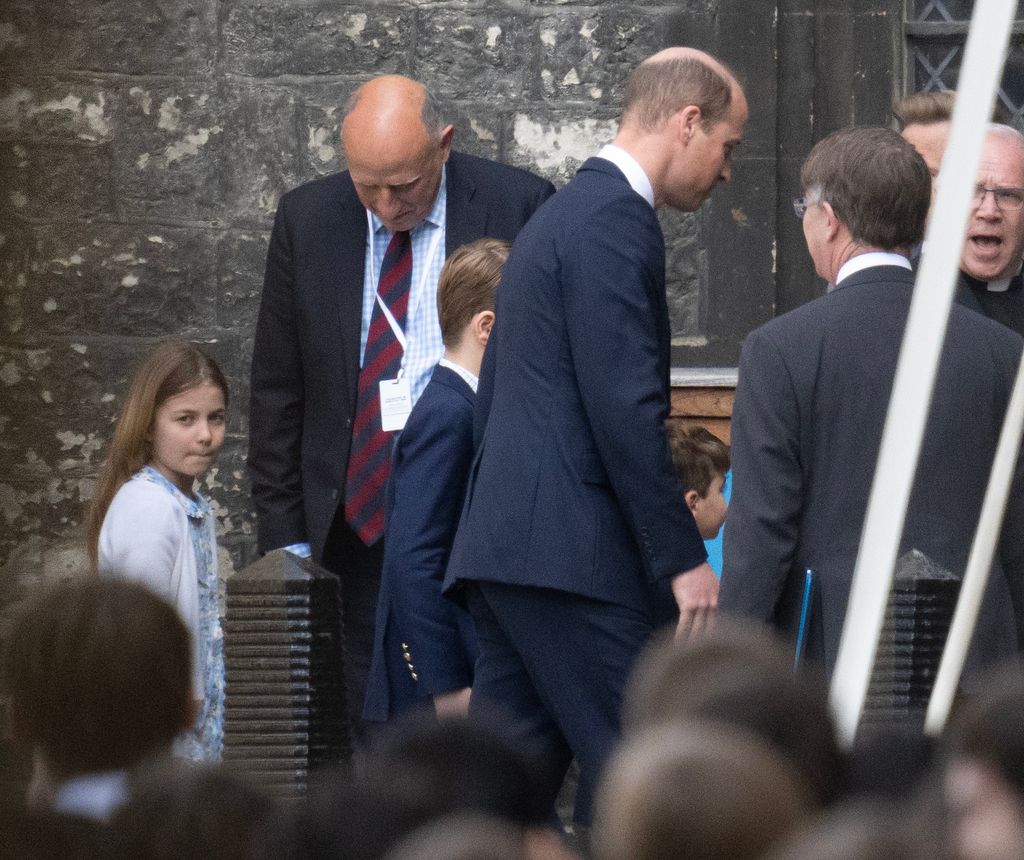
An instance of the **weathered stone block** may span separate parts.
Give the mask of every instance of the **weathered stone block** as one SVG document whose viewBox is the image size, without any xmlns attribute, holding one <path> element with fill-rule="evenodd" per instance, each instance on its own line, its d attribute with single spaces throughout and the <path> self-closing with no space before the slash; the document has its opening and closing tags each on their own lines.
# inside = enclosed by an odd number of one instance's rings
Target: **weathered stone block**
<svg viewBox="0 0 1024 860">
<path fill-rule="evenodd" d="M 662 0 L 634 0 L 630 5 L 663 7 L 670 5 L 677 8 L 682 8 L 685 12 L 707 15 L 714 15 L 721 4 L 719 0 L 682 0 L 669 5 Z M 526 0 L 529 5 L 542 8 L 547 7 L 569 7 L 564 11 L 571 12 L 573 7 L 583 6 L 592 8 L 601 5 L 593 0 Z"/>
<path fill-rule="evenodd" d="M 8 0 L 0 8 L 0 68 L 5 70 L 24 69 L 32 63 L 32 55 L 33 41 L 32 37 L 34 17 L 32 0 Z"/>
<path fill-rule="evenodd" d="M 37 11 L 37 38 L 45 65 L 51 68 L 143 74 L 207 75 L 213 70 L 218 32 L 216 0 L 166 0 L 157 4 L 143 0 L 66 0 L 59 3 L 35 4 Z"/>
<path fill-rule="evenodd" d="M 415 76 L 429 85 L 444 99 L 479 100 L 508 100 L 519 104 L 535 92 L 537 79 L 535 64 L 534 24 L 527 19 L 495 10 L 432 9 L 421 13 L 415 52 Z"/>
<path fill-rule="evenodd" d="M 716 46 L 713 52 L 731 67 L 757 70 L 772 69 L 778 61 L 778 27 L 773 10 L 774 0 L 769 0 L 772 9 L 763 8 L 760 14 L 755 14 L 756 6 L 765 7 L 765 0 L 752 0 L 748 7 L 738 8 L 734 7 L 722 14 L 718 22 L 720 47 Z M 749 108 L 749 115 L 742 146 L 738 153 L 747 158 L 774 158 L 776 153 L 776 131 L 779 121 L 777 108 L 778 80 L 775 74 L 749 73 L 741 76 Z"/>
<path fill-rule="evenodd" d="M 104 457 L 117 397 L 123 392 L 143 345 L 130 341 L 79 338 L 45 342 L 35 349 L 0 349 L 0 460 L 5 464 L 0 486 L 1 555 L 31 537 L 40 536 L 46 546 L 82 529 L 87 501 L 91 497 L 94 476 Z"/>
<path fill-rule="evenodd" d="M 587 15 L 567 11 L 557 16 L 546 16 L 539 20 L 539 62 L 542 96 L 561 105 L 568 101 L 620 105 L 626 81 L 630 72 L 652 52 L 664 23 L 665 15 L 636 9 L 631 6 L 600 6 Z"/>
<path fill-rule="evenodd" d="M 111 112 L 118 86 L 111 86 L 108 82 L 84 80 L 64 80 L 52 77 L 25 79 L 9 77 L 0 86 L 0 135 L 12 138 L 49 137 L 62 140 L 76 140 L 94 143 L 108 142 L 112 139 Z"/>
<path fill-rule="evenodd" d="M 849 15 L 843 13 L 814 15 L 815 41 L 815 86 L 813 119 L 815 140 L 821 139 L 833 130 L 853 125 L 853 101 L 849 86 L 851 74 L 856 65 L 857 46 L 853 44 L 853 24 Z"/>
<path fill-rule="evenodd" d="M 250 355 L 242 348 L 245 341 L 244 333 L 237 332 L 227 329 L 211 329 L 193 339 L 199 347 L 216 361 L 226 379 L 229 390 L 229 403 L 227 427 L 228 435 L 243 437 L 248 431 L 248 420 Z"/>
<path fill-rule="evenodd" d="M 187 80 L 143 81 L 127 86 L 114 119 L 116 127 L 116 172 L 122 211 L 131 218 L 170 217 L 206 221 L 220 213 L 220 179 L 227 137 L 236 131 L 225 120 L 223 106 L 212 83 Z"/>
<path fill-rule="evenodd" d="M 16 343 L 23 334 L 24 320 L 20 313 L 21 306 L 28 283 L 29 258 L 31 247 L 31 238 L 27 229 L 9 219 L 4 219 L 0 224 L 0 343 Z"/>
<path fill-rule="evenodd" d="M 446 119 L 455 126 L 454 148 L 480 157 L 498 160 L 499 161 L 509 116 L 496 112 L 493 105 L 484 103 L 478 104 L 461 102 L 450 105 L 446 113 Z"/>
<path fill-rule="evenodd" d="M 299 167 L 303 181 L 337 172 L 345 162 L 340 142 L 340 123 L 344 108 L 350 96 L 363 81 L 320 81 L 314 84 L 305 84 L 295 89 L 299 152 Z"/>
<path fill-rule="evenodd" d="M 322 0 L 302 3 L 270 4 L 245 0 L 228 6 L 223 26 L 224 61 L 226 71 L 257 77 L 269 77 L 290 74 L 300 75 L 361 74 L 372 75 L 407 71 L 410 39 L 414 29 L 412 13 L 397 6 L 358 5 L 342 6 Z"/>
<path fill-rule="evenodd" d="M 670 315 L 673 344 L 690 344 L 703 337 L 702 302 L 706 294 L 708 278 L 706 252 L 700 248 L 698 228 L 699 215 L 664 208 L 658 212 L 666 247 L 666 294 Z"/>
<path fill-rule="evenodd" d="M 247 438 L 234 434 L 228 434 L 215 463 L 200 480 L 198 490 L 210 500 L 217 525 L 218 544 L 222 544 L 229 538 L 226 548 L 232 551 L 231 569 L 225 569 L 223 562 L 219 572 L 223 580 L 234 569 L 245 563 L 246 544 L 255 542 L 255 518 L 249 502 L 249 483 L 246 468 Z M 241 409 L 248 405 L 240 404 Z"/>
<path fill-rule="evenodd" d="M 230 231 L 220 239 L 217 249 L 217 317 L 219 326 L 243 334 L 251 334 L 255 328 L 262 288 L 269 233 Z"/>
<path fill-rule="evenodd" d="M 718 187 L 711 199 L 702 209 L 701 241 L 708 249 L 707 333 L 709 342 L 703 353 L 705 365 L 734 366 L 738 363 L 739 347 L 747 333 L 772 318 L 775 292 L 775 202 L 777 195 L 774 172 L 766 168 L 766 160 L 741 157 L 734 162 L 732 182 Z"/>
<path fill-rule="evenodd" d="M 10 532 L 0 529 L 0 558 L 7 562 L 0 562 L 0 641 L 7 641 L 10 626 L 27 599 L 43 588 L 70 579 L 87 575 L 89 570 L 83 528 L 77 528 L 46 541 L 36 534 L 17 538 Z M 0 523 L 4 522 L 3 509 L 10 497 L 4 497 L 4 485 L 0 482 Z"/>
<path fill-rule="evenodd" d="M 296 139 L 297 117 L 297 99 L 292 91 L 277 87 L 230 82 L 224 85 L 223 127 L 228 130 L 224 144 L 224 156 L 221 180 L 224 210 L 235 225 L 248 225 L 264 228 L 271 223 L 280 195 L 314 175 L 304 173 L 299 152 L 300 141 Z"/>
<path fill-rule="evenodd" d="M 814 22 L 811 16 L 804 14 L 788 14 L 780 17 L 779 26 L 779 40 L 789 48 L 779 53 L 778 60 L 779 64 L 778 83 L 781 97 L 785 98 L 786 121 L 777 123 L 779 157 L 804 157 L 813 145 L 813 105 L 815 84 L 814 65 Z M 798 194 L 800 190 L 793 190 L 792 194 Z"/>
<path fill-rule="evenodd" d="M 592 116 L 582 118 L 567 112 L 555 112 L 517 113 L 512 117 L 510 137 L 505 150 L 509 163 L 529 169 L 552 180 L 557 185 L 562 185 L 574 175 L 580 164 L 614 138 L 618 125 L 617 117 L 605 107 L 603 118 L 600 111 L 594 111 Z"/>
<path fill-rule="evenodd" d="M 717 53 L 719 38 L 717 23 L 718 15 L 720 11 L 719 6 L 728 6 L 728 3 L 715 4 L 715 11 L 710 14 L 704 11 L 681 8 L 674 8 L 664 20 L 662 31 L 651 53 L 662 48 L 678 45 L 688 46 L 708 51 L 713 55 Z"/>
<path fill-rule="evenodd" d="M 884 126 L 891 122 L 890 95 L 898 89 L 898 71 L 902 55 L 901 45 L 893 36 L 894 28 L 888 14 L 859 14 L 853 20 L 854 37 L 861 48 L 861 60 L 853 77 L 853 125 Z"/>
<path fill-rule="evenodd" d="M 118 225 L 62 226 L 35 227 L 27 258 L 26 287 L 16 293 L 10 311 L 22 331 L 33 336 L 83 332 L 129 337 L 187 335 L 215 324 L 216 314 L 215 238 L 204 231 L 159 227 L 126 227 Z"/>
<path fill-rule="evenodd" d="M 778 315 L 793 309 L 823 294 L 824 282 L 815 273 L 813 263 L 807 250 L 801 222 L 794 217 L 790 198 L 801 193 L 799 175 L 802 158 L 780 158 L 776 166 L 780 191 L 775 234 L 777 245 L 776 281 L 777 289 L 774 308 L 768 311 Z"/>
<path fill-rule="evenodd" d="M 99 215 L 112 215 L 114 211 L 114 197 L 111 179 L 111 156 L 108 144 L 97 145 L 75 142 L 71 143 L 15 142 L 0 142 L 0 186 L 3 190 L 3 205 L 9 212 L 22 217 L 48 221 L 65 219 L 87 218 Z"/>
</svg>

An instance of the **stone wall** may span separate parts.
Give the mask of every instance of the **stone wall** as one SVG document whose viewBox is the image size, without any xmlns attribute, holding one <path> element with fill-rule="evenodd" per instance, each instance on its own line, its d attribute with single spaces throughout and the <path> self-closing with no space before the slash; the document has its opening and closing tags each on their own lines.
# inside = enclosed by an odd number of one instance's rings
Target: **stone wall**
<svg viewBox="0 0 1024 860">
<path fill-rule="evenodd" d="M 247 373 L 268 231 L 278 197 L 288 188 L 339 168 L 338 107 L 367 76 L 396 71 L 424 80 L 447 101 L 461 149 L 536 170 L 561 184 L 587 156 L 612 135 L 625 75 L 641 58 L 668 44 L 691 44 L 715 52 L 736 68 L 747 87 L 752 113 L 747 140 L 738 154 L 734 180 L 695 216 L 665 214 L 676 363 L 693 365 L 734 364 L 743 333 L 773 315 L 776 305 L 776 216 L 791 189 L 777 189 L 778 127 L 804 129 L 813 113 L 813 83 L 798 62 L 816 38 L 810 22 L 820 1 L 703 0 L 582 3 L 571 0 L 396 0 L 384 3 L 238 0 L 7 0 L 0 9 L 0 529 L 0 607 L 11 607 L 38 580 L 76 574 L 84 569 L 83 515 L 131 369 L 141 354 L 160 336 L 183 335 L 206 344 L 227 371 L 233 391 L 229 435 L 217 466 L 204 482 L 219 518 L 224 573 L 253 559 L 254 539 L 246 475 Z M 780 85 L 798 94 L 798 123 L 780 119 Z M 792 282 L 810 284 L 806 267 L 798 266 Z"/>
</svg>

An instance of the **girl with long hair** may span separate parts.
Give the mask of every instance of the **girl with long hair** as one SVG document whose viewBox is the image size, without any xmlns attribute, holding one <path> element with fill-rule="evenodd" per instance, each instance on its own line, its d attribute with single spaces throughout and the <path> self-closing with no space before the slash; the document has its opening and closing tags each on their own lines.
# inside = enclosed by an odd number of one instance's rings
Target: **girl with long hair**
<svg viewBox="0 0 1024 860">
<path fill-rule="evenodd" d="M 177 742 L 177 754 L 190 759 L 218 760 L 222 750 L 224 669 L 222 635 L 218 606 L 215 524 L 209 503 L 195 488 L 196 480 L 212 466 L 224 438 L 228 391 L 226 380 L 214 360 L 192 344 L 177 340 L 160 343 L 145 357 L 130 385 L 93 498 L 88 519 L 88 547 L 93 568 L 101 575 L 138 579 L 176 606 L 193 635 L 193 694 L 197 717 L 194 727 Z"/>
</svg>

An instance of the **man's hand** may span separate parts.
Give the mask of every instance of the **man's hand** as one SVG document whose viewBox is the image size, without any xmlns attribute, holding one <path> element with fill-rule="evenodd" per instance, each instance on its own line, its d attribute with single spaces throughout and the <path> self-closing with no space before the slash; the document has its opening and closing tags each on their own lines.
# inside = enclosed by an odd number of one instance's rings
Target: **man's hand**
<svg viewBox="0 0 1024 860">
<path fill-rule="evenodd" d="M 676 641 L 684 641 L 695 637 L 713 624 L 716 613 L 719 588 L 718 577 L 708 563 L 704 562 L 699 566 L 676 575 L 672 581 L 672 591 L 679 610 L 679 620 L 675 634 Z"/>
<path fill-rule="evenodd" d="M 436 694 L 433 697 L 434 710 L 438 719 L 463 719 L 468 717 L 468 711 L 471 688 L 467 687 Z"/>
</svg>

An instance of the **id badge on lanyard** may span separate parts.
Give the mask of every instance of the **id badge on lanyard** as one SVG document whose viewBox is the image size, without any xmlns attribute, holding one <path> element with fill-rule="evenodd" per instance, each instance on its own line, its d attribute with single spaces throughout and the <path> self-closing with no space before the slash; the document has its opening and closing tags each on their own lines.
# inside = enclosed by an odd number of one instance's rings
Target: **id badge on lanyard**
<svg viewBox="0 0 1024 860">
<path fill-rule="evenodd" d="M 380 412 L 383 431 L 390 432 L 402 430 L 412 409 L 412 399 L 410 379 L 404 375 L 404 367 L 407 350 L 407 339 L 403 330 L 387 305 L 375 290 L 375 298 L 403 352 L 402 367 L 395 379 L 387 379 L 379 381 Z M 428 263 L 436 252 L 444 230 L 437 229 L 425 257 L 425 264 L 420 266 L 420 280 L 425 282 L 429 274 L 430 267 Z M 416 290 L 410 286 L 410 300 L 413 296 L 420 297 L 424 294 L 425 284 L 419 283 Z M 372 255 L 373 222 L 372 215 L 367 211 L 371 241 L 370 251 Z M 376 283 L 378 279 L 374 274 L 371 255 L 371 275 Z M 410 305 L 409 312 L 411 317 L 413 309 Z"/>
</svg>

